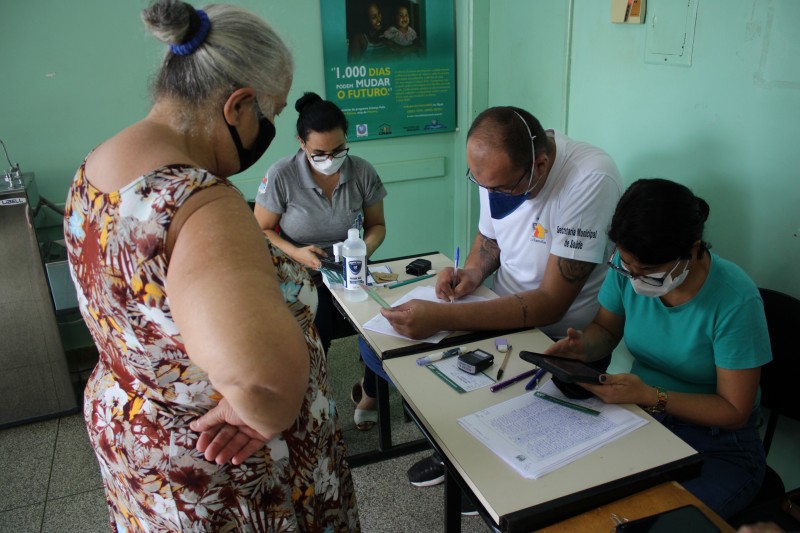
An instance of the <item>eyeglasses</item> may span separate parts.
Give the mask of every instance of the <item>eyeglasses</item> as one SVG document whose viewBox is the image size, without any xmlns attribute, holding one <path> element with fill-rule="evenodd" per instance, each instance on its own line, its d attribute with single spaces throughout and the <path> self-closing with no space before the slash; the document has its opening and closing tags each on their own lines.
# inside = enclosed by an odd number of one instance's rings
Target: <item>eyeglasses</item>
<svg viewBox="0 0 800 533">
<path fill-rule="evenodd" d="M 308 154 L 312 161 L 317 162 L 324 162 L 330 158 L 335 159 L 341 159 L 347 156 L 349 151 L 349 147 L 334 152 L 324 153 L 320 153 Z"/>
<path fill-rule="evenodd" d="M 617 252 L 616 247 L 612 252 L 612 253 L 606 264 L 614 271 L 619 274 L 628 279 L 635 280 L 640 280 L 645 284 L 657 287 L 661 287 L 666 279 L 670 274 L 678 265 L 682 259 L 678 259 L 673 267 L 668 270 L 663 276 L 659 277 L 643 275 L 635 275 L 633 274 L 623 266 L 615 265 L 612 261 Z"/>
<path fill-rule="evenodd" d="M 517 188 L 522 181 L 529 173 L 529 171 L 525 171 L 511 188 L 503 187 L 504 191 L 496 187 L 487 187 L 478 182 L 468 167 L 466 174 L 467 179 L 480 187 L 485 189 L 490 192 L 493 193 L 509 196 L 513 195 L 513 191 Z M 533 175 L 532 173 L 533 169 L 531 169 L 530 174 L 531 180 Z M 530 184 L 530 178 L 529 180 L 529 186 Z"/>
<path fill-rule="evenodd" d="M 524 172 L 511 188 L 504 187 L 505 191 L 495 187 L 487 187 L 478 182 L 468 167 L 466 174 L 468 180 L 491 193 L 509 196 L 519 196 L 513 193 L 527 174 L 530 176 L 525 191 L 521 194 L 526 195 L 532 191 L 537 185 L 539 180 L 531 186 L 534 175 L 534 170 L 536 159 L 536 154 L 534 144 L 535 137 L 531 132 L 530 128 L 524 118 L 515 111 L 513 111 L 520 119 L 524 124 L 530 138 L 532 155 L 533 158 L 530 170 Z"/>
</svg>

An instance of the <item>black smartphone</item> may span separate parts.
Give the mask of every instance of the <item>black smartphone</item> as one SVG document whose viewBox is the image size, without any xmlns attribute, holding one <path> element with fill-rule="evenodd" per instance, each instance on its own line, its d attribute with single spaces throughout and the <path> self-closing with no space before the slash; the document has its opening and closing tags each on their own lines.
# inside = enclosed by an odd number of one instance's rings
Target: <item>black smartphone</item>
<svg viewBox="0 0 800 533">
<path fill-rule="evenodd" d="M 599 377 L 602 373 L 583 362 L 578 360 L 526 351 L 521 351 L 520 356 L 523 360 L 535 364 L 549 372 L 554 376 L 567 383 L 581 382 L 590 383 L 599 383 Z"/>
<path fill-rule="evenodd" d="M 698 508 L 693 505 L 687 505 L 679 508 L 617 525 L 616 533 L 671 533 L 675 532 L 708 533 L 719 533 L 720 529 Z"/>
<path fill-rule="evenodd" d="M 341 262 L 337 262 L 333 260 L 333 256 L 332 255 L 328 257 L 320 257 L 321 267 L 338 272 L 342 271 L 343 266 Z"/>
</svg>

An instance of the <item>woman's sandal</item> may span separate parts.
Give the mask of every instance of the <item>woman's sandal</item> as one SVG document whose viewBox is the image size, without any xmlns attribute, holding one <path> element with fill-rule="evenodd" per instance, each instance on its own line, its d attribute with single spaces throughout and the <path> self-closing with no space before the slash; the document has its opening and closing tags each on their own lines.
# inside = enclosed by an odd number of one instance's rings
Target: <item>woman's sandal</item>
<svg viewBox="0 0 800 533">
<path fill-rule="evenodd" d="M 354 420 L 357 430 L 366 431 L 372 429 L 378 420 L 378 410 L 359 409 L 357 407 L 354 411 Z"/>
<path fill-rule="evenodd" d="M 351 387 L 350 398 L 354 405 L 358 405 L 363 397 L 363 390 L 361 382 L 357 382 Z"/>
</svg>

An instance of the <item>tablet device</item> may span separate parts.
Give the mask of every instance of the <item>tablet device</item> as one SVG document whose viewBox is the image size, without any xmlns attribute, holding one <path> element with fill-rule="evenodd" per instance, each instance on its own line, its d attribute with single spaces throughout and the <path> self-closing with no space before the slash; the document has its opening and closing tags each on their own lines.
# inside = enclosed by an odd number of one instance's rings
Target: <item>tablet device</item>
<svg viewBox="0 0 800 533">
<path fill-rule="evenodd" d="M 583 382 L 588 383 L 599 383 L 599 377 L 602 373 L 583 362 L 578 360 L 526 351 L 521 351 L 520 356 L 523 360 L 533 363 L 549 372 L 555 377 L 567 383 Z"/>
<path fill-rule="evenodd" d="M 700 509 L 693 505 L 688 505 L 679 508 L 617 525 L 616 533 L 667 533 L 680 532 L 703 533 L 720 533 L 719 529 Z"/>
</svg>

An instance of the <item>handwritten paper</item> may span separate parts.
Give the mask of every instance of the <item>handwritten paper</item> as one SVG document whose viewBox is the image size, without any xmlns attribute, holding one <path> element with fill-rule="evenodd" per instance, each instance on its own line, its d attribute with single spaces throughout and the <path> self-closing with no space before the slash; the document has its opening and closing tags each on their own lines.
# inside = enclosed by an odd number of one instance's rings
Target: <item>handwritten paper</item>
<svg viewBox="0 0 800 533">
<path fill-rule="evenodd" d="M 450 331 L 442 331 L 434 334 L 427 338 L 419 340 L 404 336 L 394 330 L 388 320 L 379 313 L 363 324 L 363 328 L 373 331 L 384 334 L 418 342 L 438 343 L 450 334 Z M 400 305 L 413 299 L 423 300 L 450 305 L 449 300 L 440 300 L 435 296 L 435 286 L 418 286 L 397 300 L 393 305 L 393 307 Z M 468 295 L 455 301 L 454 304 L 483 301 L 487 298 L 472 295 Z"/>
<path fill-rule="evenodd" d="M 600 412 L 600 416 L 592 416 L 574 409 L 538 398 L 532 393 L 527 393 L 459 419 L 459 424 L 524 477 L 530 479 L 536 479 L 590 453 L 595 450 L 646 424 L 647 420 L 617 405 L 604 403 L 597 398 L 586 400 L 575 400 L 566 398 L 551 381 L 541 388 L 547 394 Z"/>
</svg>

